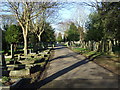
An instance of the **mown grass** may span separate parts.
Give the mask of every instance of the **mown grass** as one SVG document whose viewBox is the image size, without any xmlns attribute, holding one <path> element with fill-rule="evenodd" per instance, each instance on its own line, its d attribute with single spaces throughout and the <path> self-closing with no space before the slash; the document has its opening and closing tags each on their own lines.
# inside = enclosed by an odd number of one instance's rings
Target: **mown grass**
<svg viewBox="0 0 120 90">
<path fill-rule="evenodd" d="M 78 53 L 82 54 L 88 51 L 88 49 L 82 48 L 72 48 L 73 51 Z"/>
<path fill-rule="evenodd" d="M 0 53 L 4 53 L 4 51 L 0 51 Z"/>
</svg>

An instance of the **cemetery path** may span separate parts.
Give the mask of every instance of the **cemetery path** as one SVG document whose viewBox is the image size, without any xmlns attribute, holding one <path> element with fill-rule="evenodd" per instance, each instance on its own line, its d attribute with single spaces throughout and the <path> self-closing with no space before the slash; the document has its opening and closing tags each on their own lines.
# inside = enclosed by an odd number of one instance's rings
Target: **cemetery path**
<svg viewBox="0 0 120 90">
<path fill-rule="evenodd" d="M 59 47 L 55 47 L 55 53 L 53 59 L 52 58 L 49 62 L 49 66 L 47 70 L 46 69 L 46 74 L 45 78 L 41 81 L 37 82 L 35 86 L 38 86 L 36 87 L 37 89 L 44 88 L 118 88 L 118 76 L 115 75 L 107 70 L 103 68 L 91 61 L 90 61 L 83 56 L 79 54 L 75 53 L 69 49 L 63 46 L 57 46 Z"/>
</svg>

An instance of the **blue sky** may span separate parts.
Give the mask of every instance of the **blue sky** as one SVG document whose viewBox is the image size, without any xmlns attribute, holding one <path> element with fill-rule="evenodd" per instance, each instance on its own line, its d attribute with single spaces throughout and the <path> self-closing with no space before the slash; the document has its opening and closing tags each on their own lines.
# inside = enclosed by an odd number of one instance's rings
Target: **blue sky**
<svg viewBox="0 0 120 90">
<path fill-rule="evenodd" d="M 61 29 L 58 24 L 60 22 L 65 22 L 70 20 L 74 21 L 76 18 L 76 20 L 80 18 L 77 17 L 81 17 L 84 19 L 82 20 L 87 19 L 87 17 L 90 13 L 90 7 L 84 7 L 81 5 L 76 4 L 77 2 L 74 3 L 70 2 L 69 4 L 65 5 L 65 7 L 59 10 L 58 15 L 58 19 L 55 20 L 55 23 L 50 24 L 53 26 L 53 29 L 54 27 L 56 32 L 61 32 L 61 30 L 59 29 Z M 11 14 L 9 13 L 1 13 L 0 11 L 0 15 L 5 14 Z M 3 8 L 7 8 L 5 6 L 3 7 L 0 8 L 2 9 Z M 2 5 L 1 3 L 0 6 Z M 54 21 L 54 18 L 53 19 Z"/>
<path fill-rule="evenodd" d="M 66 5 L 68 6 L 64 8 L 59 11 L 59 15 L 60 19 L 56 20 L 56 24 L 53 23 L 52 25 L 54 29 L 55 27 L 55 29 L 57 33 L 60 32 L 63 34 L 64 32 L 64 30 L 61 30 L 62 28 L 61 29 L 57 23 L 61 22 L 65 22 L 71 20 L 71 21 L 78 20 L 79 22 L 79 17 L 83 19 L 83 21 L 88 19 L 88 16 L 91 12 L 91 7 L 85 6 L 87 7 L 81 6 L 83 5 L 73 4 L 68 4 L 70 5 Z"/>
</svg>

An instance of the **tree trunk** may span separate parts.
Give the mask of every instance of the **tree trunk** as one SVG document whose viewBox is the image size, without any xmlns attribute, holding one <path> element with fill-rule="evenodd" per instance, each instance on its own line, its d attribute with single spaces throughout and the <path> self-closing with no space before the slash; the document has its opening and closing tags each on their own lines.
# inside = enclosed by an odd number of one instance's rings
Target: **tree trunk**
<svg viewBox="0 0 120 90">
<path fill-rule="evenodd" d="M 41 39 L 41 35 L 38 35 L 38 38 L 40 44 Z"/>
<path fill-rule="evenodd" d="M 4 56 L 4 54 L 2 54 L 2 30 L 0 28 L 0 67 L 2 64 L 2 70 L 3 68 L 6 69 L 6 64 Z M 1 79 L 2 75 L 2 74 L 0 76 Z M 0 72 L 1 73 L 3 73 L 1 71 Z"/>
<path fill-rule="evenodd" d="M 14 51 L 17 51 L 17 44 L 14 44 L 13 48 L 14 46 Z"/>
<path fill-rule="evenodd" d="M 24 34 L 23 37 L 24 35 L 24 50 L 23 48 L 24 52 L 25 57 L 26 56 L 28 52 L 27 51 L 27 35 Z"/>
</svg>

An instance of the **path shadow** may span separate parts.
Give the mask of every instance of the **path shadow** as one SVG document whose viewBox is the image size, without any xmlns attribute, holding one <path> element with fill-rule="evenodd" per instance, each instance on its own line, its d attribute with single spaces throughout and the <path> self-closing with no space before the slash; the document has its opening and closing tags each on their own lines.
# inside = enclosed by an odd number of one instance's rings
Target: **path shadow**
<svg viewBox="0 0 120 90">
<path fill-rule="evenodd" d="M 74 53 L 71 53 L 64 55 L 59 56 L 50 60 L 49 61 L 49 62 L 60 59 L 69 57 L 73 57 L 77 55 L 79 54 L 77 54 L 73 52 Z"/>
<path fill-rule="evenodd" d="M 74 64 L 64 69 L 59 71 L 48 77 L 38 82 L 33 83 L 32 86 L 35 86 L 37 87 L 34 87 L 34 88 L 34 89 L 38 89 L 44 85 L 50 82 L 59 77 L 72 70 L 78 67 L 91 61 L 91 59 L 90 61 L 87 57 L 87 59 L 85 59 Z M 31 87 L 32 89 L 33 87 Z"/>
</svg>

